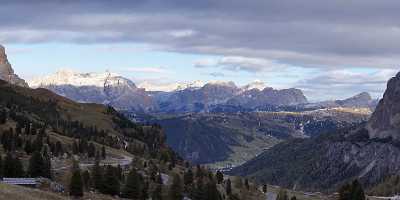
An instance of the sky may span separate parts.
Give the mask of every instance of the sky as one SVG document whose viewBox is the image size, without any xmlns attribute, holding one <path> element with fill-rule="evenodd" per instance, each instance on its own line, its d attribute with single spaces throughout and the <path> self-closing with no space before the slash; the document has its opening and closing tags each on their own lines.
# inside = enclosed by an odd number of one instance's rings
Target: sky
<svg viewBox="0 0 400 200">
<path fill-rule="evenodd" d="M 3 0 L 0 7 L 0 43 L 6 47 L 8 56 L 16 73 L 27 80 L 37 77 L 53 73 L 60 69 L 71 69 L 81 72 L 103 72 L 108 70 L 129 78 L 138 83 L 145 81 L 158 85 L 176 82 L 189 82 L 197 80 L 208 81 L 214 80 L 233 81 L 240 86 L 256 80 L 262 80 L 267 85 L 278 89 L 295 87 L 301 89 L 311 101 L 346 98 L 364 91 L 368 92 L 375 98 L 381 97 L 385 89 L 387 80 L 399 71 L 400 35 L 400 0 L 334 0 L 330 1 L 312 0 L 206 0 L 198 1 L 176 0 L 117 0 L 79 1 L 39 0 L 35 1 Z"/>
</svg>

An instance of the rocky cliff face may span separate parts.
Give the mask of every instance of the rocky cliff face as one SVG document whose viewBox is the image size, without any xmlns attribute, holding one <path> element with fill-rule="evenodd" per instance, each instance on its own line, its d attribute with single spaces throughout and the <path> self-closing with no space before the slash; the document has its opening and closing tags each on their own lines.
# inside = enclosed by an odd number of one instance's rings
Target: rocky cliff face
<svg viewBox="0 0 400 200">
<path fill-rule="evenodd" d="M 254 89 L 248 90 L 234 97 L 228 101 L 229 105 L 241 106 L 247 108 L 254 108 L 263 106 L 268 105 L 285 106 L 292 105 L 305 104 L 308 102 L 306 97 L 304 95 L 301 90 L 292 88 L 289 89 L 277 90 L 269 87 L 262 90 Z"/>
<path fill-rule="evenodd" d="M 367 128 L 369 132 L 369 136 L 372 138 L 388 138 L 390 137 L 396 140 L 400 140 L 400 72 L 395 77 L 391 78 L 387 84 L 387 88 L 384 94 L 383 98 L 379 103 L 375 111 L 371 117 L 367 125 Z"/>
<path fill-rule="evenodd" d="M 372 103 L 373 105 L 373 100 L 369 93 L 365 92 L 363 92 L 354 96 L 343 100 L 339 100 L 335 101 L 335 103 L 343 107 L 370 107 Z"/>
<path fill-rule="evenodd" d="M 157 106 L 150 95 L 143 89 L 137 88 L 133 82 L 123 77 L 108 72 L 104 73 L 79 73 L 68 70 L 61 70 L 56 73 L 43 78 L 34 80 L 30 82 L 31 87 L 38 88 L 44 88 L 49 89 L 58 94 L 80 102 L 91 103 L 97 103 L 111 105 L 116 108 L 122 110 L 126 110 L 147 111 L 155 109 Z"/>
<path fill-rule="evenodd" d="M 28 87 L 28 85 L 24 80 L 20 78 L 15 74 L 13 69 L 7 58 L 6 51 L 5 53 L 5 49 L 1 44 L 0 46 L 0 79 L 4 80 L 10 83 L 25 87 Z"/>
</svg>

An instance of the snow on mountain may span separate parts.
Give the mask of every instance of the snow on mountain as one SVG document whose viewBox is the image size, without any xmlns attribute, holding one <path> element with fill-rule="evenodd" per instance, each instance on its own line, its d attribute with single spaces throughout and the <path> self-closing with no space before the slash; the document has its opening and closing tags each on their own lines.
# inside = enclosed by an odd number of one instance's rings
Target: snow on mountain
<svg viewBox="0 0 400 200">
<path fill-rule="evenodd" d="M 242 87 L 242 90 L 246 91 L 254 89 L 257 89 L 261 91 L 265 89 L 266 88 L 266 84 L 262 81 L 260 80 L 257 80 L 253 81 L 253 82 L 246 85 Z"/>
<path fill-rule="evenodd" d="M 77 87 L 88 86 L 101 87 L 110 86 L 127 85 L 133 87 L 131 88 L 136 88 L 135 84 L 131 81 L 115 73 L 108 72 L 100 73 L 82 73 L 76 72 L 72 70 L 67 69 L 63 69 L 56 72 L 55 74 L 46 76 L 41 78 L 37 78 L 29 81 L 29 85 L 34 88 L 49 86 L 69 85 Z"/>
<path fill-rule="evenodd" d="M 172 83 L 162 84 L 152 83 L 148 81 L 144 81 L 138 84 L 138 87 L 141 88 L 145 88 L 147 92 L 148 91 L 157 91 L 170 92 L 183 90 L 188 89 L 196 89 L 200 88 L 204 86 L 204 84 L 202 81 L 198 80 L 195 81 L 187 83 Z"/>
<path fill-rule="evenodd" d="M 108 72 L 102 73 L 81 73 L 70 70 L 60 70 L 54 74 L 39 78 L 30 81 L 30 86 L 34 88 L 43 87 L 41 88 L 46 88 L 58 94 L 80 102 L 108 104 L 113 106 L 118 109 L 125 110 L 151 110 L 156 108 L 157 106 L 150 95 L 143 89 L 137 88 L 135 84 L 132 81 L 117 74 Z"/>
</svg>

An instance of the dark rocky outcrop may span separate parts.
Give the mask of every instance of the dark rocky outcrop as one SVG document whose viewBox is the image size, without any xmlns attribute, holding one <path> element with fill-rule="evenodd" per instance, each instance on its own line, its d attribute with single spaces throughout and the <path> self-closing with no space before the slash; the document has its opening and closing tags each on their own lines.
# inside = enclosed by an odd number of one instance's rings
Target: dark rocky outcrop
<svg viewBox="0 0 400 200">
<path fill-rule="evenodd" d="M 375 111 L 371 117 L 367 125 L 367 129 L 369 130 L 369 134 L 371 138 L 388 138 L 390 137 L 396 140 L 400 140 L 400 72 L 396 76 L 390 79 L 387 85 L 387 88 L 382 100 L 381 99 Z"/>
<path fill-rule="evenodd" d="M 13 84 L 25 87 L 28 87 L 28 84 L 22 79 L 18 77 L 19 76 L 15 74 L 13 69 L 7 58 L 6 51 L 5 53 L 5 49 L 1 44 L 0 47 L 0 79 L 1 79 Z"/>
</svg>

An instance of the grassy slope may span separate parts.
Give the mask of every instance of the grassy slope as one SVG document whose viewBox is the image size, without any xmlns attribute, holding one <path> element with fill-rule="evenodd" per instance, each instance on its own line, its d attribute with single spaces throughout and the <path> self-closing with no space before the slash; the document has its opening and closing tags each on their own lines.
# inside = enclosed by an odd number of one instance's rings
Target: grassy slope
<svg viewBox="0 0 400 200">
<path fill-rule="evenodd" d="M 72 199 L 68 196 L 63 195 L 65 194 L 59 194 L 41 190 L 26 187 L 10 185 L 6 184 L 0 183 L 0 199 L 13 200 L 67 200 Z M 85 193 L 85 196 L 81 199 L 88 200 L 114 200 L 115 198 L 108 196 L 99 194 L 89 193 Z"/>
</svg>

